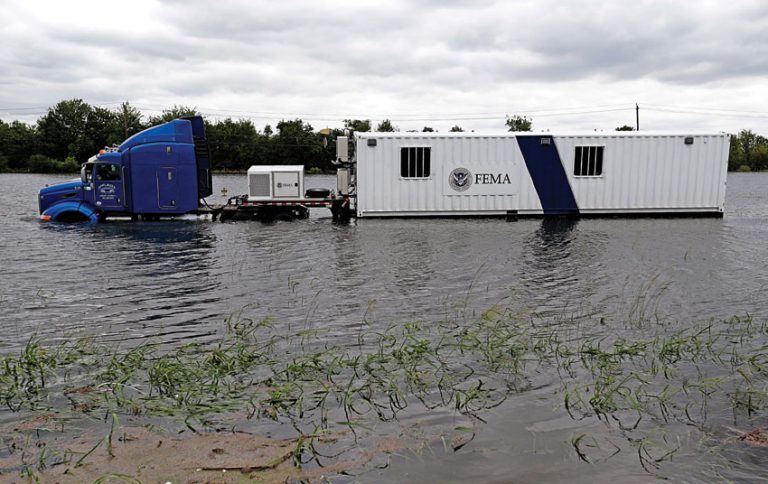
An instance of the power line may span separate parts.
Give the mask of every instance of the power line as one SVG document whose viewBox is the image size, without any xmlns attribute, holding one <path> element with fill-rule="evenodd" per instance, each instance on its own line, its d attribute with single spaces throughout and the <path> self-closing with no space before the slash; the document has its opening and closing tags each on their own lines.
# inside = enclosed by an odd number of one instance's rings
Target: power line
<svg viewBox="0 0 768 484">
<path fill-rule="evenodd" d="M 389 119 L 398 123 L 419 122 L 431 122 L 486 121 L 505 120 L 509 114 L 528 116 L 538 118 L 551 118 L 635 110 L 635 103 L 593 106 L 525 109 L 513 109 L 503 112 L 402 113 L 317 113 L 233 110 L 208 107 L 193 108 L 205 116 L 219 118 L 224 116 L 252 120 L 264 120 L 297 118 L 314 122 L 338 122 L 347 119 Z M 735 118 L 768 118 L 768 112 L 707 107 L 668 105 L 649 103 L 639 103 L 640 109 L 660 113 L 708 116 L 725 116 Z M 30 115 L 38 114 L 42 115 L 52 107 L 32 106 L 19 106 L 17 107 L 0 107 L 0 113 Z M 137 103 L 130 106 L 145 112 L 160 112 L 168 111 L 169 107 L 146 103 Z M 126 101 L 112 101 L 90 104 L 101 107 L 119 105 Z"/>
<path fill-rule="evenodd" d="M 714 116 L 720 116 L 740 118 L 768 118 L 768 113 L 760 113 L 756 112 L 752 113 L 742 112 L 733 112 L 713 110 L 695 110 L 675 109 L 661 108 L 645 107 L 644 109 L 648 111 L 678 114 L 685 114 L 690 115 L 690 114 Z"/>
<path fill-rule="evenodd" d="M 768 115 L 768 112 L 742 110 L 738 110 L 719 108 L 711 108 L 673 105 L 662 105 L 651 103 L 640 103 L 644 106 L 647 106 L 666 109 L 672 109 L 696 112 L 703 111 L 717 113 L 730 113 L 745 114 Z"/>
<path fill-rule="evenodd" d="M 34 106 L 32 107 L 0 107 L 0 111 L 14 111 L 43 110 L 43 113 L 54 106 Z M 123 103 L 125 101 L 112 101 L 114 102 L 92 103 L 87 103 L 93 106 L 105 106 L 118 105 Z"/>
<path fill-rule="evenodd" d="M 413 113 L 316 113 L 296 112 L 254 111 L 233 110 L 207 107 L 193 107 L 203 113 L 215 116 L 230 114 L 239 114 L 243 117 L 258 119 L 285 117 L 313 118 L 322 120 L 384 118 L 408 121 L 455 120 L 481 120 L 503 118 L 512 113 L 520 113 L 530 115 L 546 116 L 580 114 L 625 109 L 629 109 L 630 104 L 615 104 L 599 106 L 561 108 L 516 109 L 503 112 Z M 140 103 L 131 105 L 135 108 L 150 111 L 168 111 L 168 106 Z M 47 110 L 51 107 L 34 106 L 36 107 L 0 107 L 0 111 Z M 97 106 L 120 105 L 123 101 L 95 103 L 91 104 Z"/>
</svg>

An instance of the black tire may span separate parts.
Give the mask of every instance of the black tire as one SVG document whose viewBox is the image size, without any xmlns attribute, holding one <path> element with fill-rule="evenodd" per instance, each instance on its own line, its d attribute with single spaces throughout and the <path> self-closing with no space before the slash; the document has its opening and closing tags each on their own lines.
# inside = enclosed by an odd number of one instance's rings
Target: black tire
<svg viewBox="0 0 768 484">
<path fill-rule="evenodd" d="M 330 194 L 330 190 L 325 188 L 310 188 L 306 190 L 305 195 L 306 198 L 327 198 Z"/>
<path fill-rule="evenodd" d="M 58 215 L 55 220 L 61 223 L 77 223 L 86 222 L 90 219 L 87 216 L 80 212 L 76 211 L 67 211 Z"/>
</svg>

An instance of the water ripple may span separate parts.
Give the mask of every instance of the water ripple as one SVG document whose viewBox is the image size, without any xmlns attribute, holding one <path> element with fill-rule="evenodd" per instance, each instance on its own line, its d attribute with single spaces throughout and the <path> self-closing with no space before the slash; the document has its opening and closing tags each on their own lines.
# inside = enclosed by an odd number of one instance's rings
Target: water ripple
<svg viewBox="0 0 768 484">
<path fill-rule="evenodd" d="M 768 201 L 763 193 L 766 175 L 729 176 L 728 211 L 724 219 L 669 219 L 523 220 L 514 223 L 492 220 L 363 220 L 347 225 L 335 225 L 325 210 L 313 210 L 310 220 L 294 223 L 217 223 L 192 217 L 179 221 L 148 223 L 115 222 L 96 226 L 43 224 L 35 217 L 37 188 L 57 177 L 33 175 L 0 175 L 0 201 L 9 213 L 0 222 L 3 287 L 0 293 L 2 352 L 18 347 L 33 334 L 52 339 L 93 335 L 113 344 L 130 346 L 149 340 L 169 345 L 212 341 L 229 313 L 243 310 L 251 318 L 272 317 L 278 326 L 316 328 L 320 338 L 338 342 L 355 335 L 363 324 L 372 327 L 413 320 L 431 322 L 464 317 L 497 306 L 550 319 L 548 324 L 573 324 L 600 316 L 618 327 L 637 315 L 661 314 L 678 319 L 725 316 L 737 313 L 766 313 L 761 297 L 768 285 L 768 273 L 763 256 L 768 227 Z M 241 177 L 215 177 L 215 194 L 224 185 L 233 193 L 246 190 Z M 308 186 L 332 185 L 332 177 L 308 177 Z"/>
</svg>

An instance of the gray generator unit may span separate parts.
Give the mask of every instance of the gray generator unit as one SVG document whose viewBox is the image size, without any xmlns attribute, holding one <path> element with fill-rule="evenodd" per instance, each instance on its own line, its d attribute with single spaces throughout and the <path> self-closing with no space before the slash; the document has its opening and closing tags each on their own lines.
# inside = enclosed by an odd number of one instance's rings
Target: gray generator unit
<svg viewBox="0 0 768 484">
<path fill-rule="evenodd" d="M 303 198 L 304 190 L 304 165 L 256 165 L 250 167 L 247 172 L 248 178 L 248 201 L 254 201 L 283 200 Z"/>
</svg>

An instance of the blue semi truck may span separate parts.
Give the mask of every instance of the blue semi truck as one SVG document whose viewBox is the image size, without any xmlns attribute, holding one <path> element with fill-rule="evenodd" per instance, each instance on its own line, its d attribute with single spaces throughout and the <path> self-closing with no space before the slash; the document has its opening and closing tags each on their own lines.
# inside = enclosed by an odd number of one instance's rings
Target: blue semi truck
<svg viewBox="0 0 768 484">
<path fill-rule="evenodd" d="M 220 220 L 290 220 L 307 218 L 310 206 L 330 208 L 334 218 L 350 218 L 349 195 L 341 190 L 338 197 L 327 189 L 310 188 L 303 195 L 303 166 L 287 166 L 251 167 L 248 176 L 249 194 L 229 198 L 225 205 L 209 206 L 204 199 L 212 194 L 212 179 L 210 155 L 202 117 L 194 116 L 179 119 L 147 129 L 131 137 L 116 147 L 103 150 L 83 164 L 80 178 L 40 189 L 38 198 L 40 217 L 43 221 L 70 222 L 100 222 L 109 218 L 125 218 L 151 220 L 189 214 L 209 215 Z"/>
<path fill-rule="evenodd" d="M 212 178 L 209 151 L 202 117 L 195 116 L 175 120 L 145 130 L 131 137 L 115 148 L 103 150 L 83 164 L 80 179 L 41 188 L 38 199 L 41 219 L 60 222 L 101 221 L 110 216 L 153 219 L 199 212 L 202 208 L 200 201 L 212 194 Z"/>
</svg>

